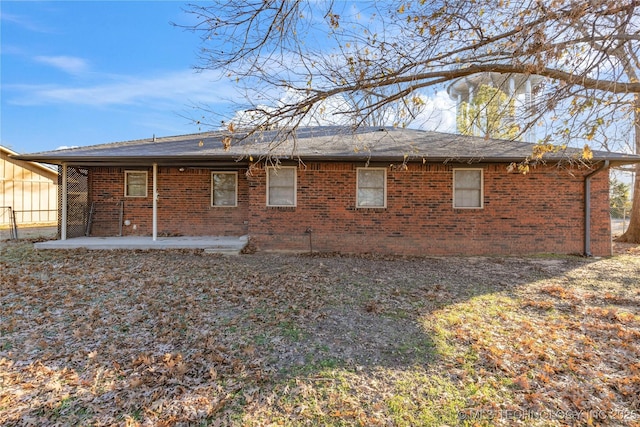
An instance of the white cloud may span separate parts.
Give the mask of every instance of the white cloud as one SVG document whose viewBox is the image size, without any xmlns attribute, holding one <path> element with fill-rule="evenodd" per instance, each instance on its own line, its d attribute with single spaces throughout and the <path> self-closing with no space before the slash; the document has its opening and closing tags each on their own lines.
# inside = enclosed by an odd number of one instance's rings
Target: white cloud
<svg viewBox="0 0 640 427">
<path fill-rule="evenodd" d="M 432 97 L 422 95 L 421 97 L 424 103 L 424 107 L 411 124 L 411 127 L 428 130 L 452 133 L 456 132 L 456 105 L 454 101 L 449 98 L 449 96 L 445 90 L 440 90 Z"/>
<path fill-rule="evenodd" d="M 150 108 L 159 107 L 164 108 L 168 105 L 175 107 L 190 103 L 209 103 L 226 101 L 225 96 L 229 98 L 233 97 L 231 85 L 225 81 L 220 80 L 220 76 L 214 72 L 208 72 L 196 73 L 189 70 L 148 77 L 109 76 L 110 82 L 87 85 L 82 87 L 58 84 L 46 85 L 7 85 L 5 89 L 13 94 L 8 101 L 15 105 L 47 105 L 56 104 L 79 105 L 98 107 L 125 105 L 144 105 Z"/>
<path fill-rule="evenodd" d="M 349 116 L 343 112 L 350 109 L 350 104 L 343 97 L 338 95 L 324 100 L 313 106 L 311 111 L 300 121 L 299 125 L 304 126 L 317 126 L 348 125 L 351 121 Z M 234 125 L 242 127 L 248 127 L 259 124 L 264 117 L 264 115 L 257 111 L 238 110 L 230 120 Z M 303 100 L 304 96 L 295 90 L 289 89 L 284 94 L 276 103 L 277 107 L 265 105 L 257 105 L 256 109 L 270 113 L 274 113 L 277 109 L 287 105 L 292 105 Z"/>
<path fill-rule="evenodd" d="M 38 56 L 34 58 L 37 62 L 43 63 L 71 74 L 77 75 L 85 72 L 89 70 L 89 65 L 84 59 L 71 56 Z"/>
<path fill-rule="evenodd" d="M 184 70 L 147 77 L 143 76 L 101 75 L 93 74 L 91 78 L 102 77 L 103 83 L 82 86 L 57 84 L 41 85 L 5 85 L 7 101 L 14 105 L 32 106 L 51 105 L 69 105 L 94 107 L 143 106 L 149 110 L 178 110 L 189 105 L 211 105 L 219 103 L 231 103 L 238 95 L 233 84 L 214 71 L 205 71 L 197 73 L 191 70 Z M 432 96 L 421 95 L 425 106 L 409 126 L 416 128 L 446 132 L 455 132 L 455 104 L 443 89 Z M 301 125 L 339 125 L 351 123 L 350 119 L 342 112 L 349 109 L 349 104 L 343 97 L 327 99 L 314 108 L 313 114 L 309 114 Z M 238 111 L 231 121 L 245 126 L 256 119 L 244 111 Z M 299 95 L 290 90 L 280 99 L 279 104 L 293 102 Z M 81 60 L 74 64 L 78 71 L 87 65 Z M 73 61 L 65 61 L 73 70 Z M 267 111 L 275 108 L 263 106 Z M 51 58 L 72 58 L 70 57 L 46 57 Z"/>
<path fill-rule="evenodd" d="M 51 30 L 45 26 L 40 24 L 33 21 L 29 18 L 21 15 L 13 14 L 0 11 L 0 21 L 7 23 L 14 24 L 19 26 L 30 31 L 41 33 L 51 33 Z"/>
<path fill-rule="evenodd" d="M 432 96 L 420 95 L 423 105 L 421 110 L 408 125 L 413 128 L 451 133 L 456 133 L 456 103 L 450 99 L 446 91 L 442 90 Z M 335 96 L 325 100 L 314 106 L 312 111 L 301 121 L 300 126 L 348 125 L 353 121 L 351 117 L 343 112 L 349 110 L 353 107 L 346 99 L 340 96 Z M 238 110 L 230 121 L 238 126 L 250 126 L 259 123 L 264 116 L 256 111 Z M 288 90 L 277 103 L 278 107 L 285 105 L 291 105 L 303 99 L 301 95 L 292 90 Z M 390 127 L 397 119 L 394 112 L 392 109 L 383 112 L 385 125 Z M 257 105 L 257 109 L 272 113 L 276 111 L 275 107 L 264 105 Z"/>
</svg>

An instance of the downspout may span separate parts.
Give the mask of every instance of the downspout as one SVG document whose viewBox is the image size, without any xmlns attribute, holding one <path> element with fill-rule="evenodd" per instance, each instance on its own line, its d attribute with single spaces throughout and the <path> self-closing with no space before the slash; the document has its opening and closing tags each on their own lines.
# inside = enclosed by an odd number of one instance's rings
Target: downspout
<svg viewBox="0 0 640 427">
<path fill-rule="evenodd" d="M 585 188 L 584 192 L 585 194 L 584 211 L 585 215 L 584 246 L 584 255 L 587 257 L 592 257 L 591 248 L 591 218 L 590 220 L 591 212 L 591 178 L 595 175 L 609 168 L 609 160 L 605 160 L 604 164 L 603 166 L 588 174 L 585 178 Z"/>
<path fill-rule="evenodd" d="M 152 240 L 155 241 L 157 240 L 157 203 L 158 199 L 157 186 L 157 163 L 153 163 L 153 196 L 152 219 Z"/>
<path fill-rule="evenodd" d="M 67 240 L 67 222 L 68 206 L 67 208 L 68 192 L 67 185 L 68 177 L 67 164 L 62 162 L 62 177 L 61 200 L 61 231 L 60 229 L 61 237 L 60 235 L 61 240 Z"/>
</svg>

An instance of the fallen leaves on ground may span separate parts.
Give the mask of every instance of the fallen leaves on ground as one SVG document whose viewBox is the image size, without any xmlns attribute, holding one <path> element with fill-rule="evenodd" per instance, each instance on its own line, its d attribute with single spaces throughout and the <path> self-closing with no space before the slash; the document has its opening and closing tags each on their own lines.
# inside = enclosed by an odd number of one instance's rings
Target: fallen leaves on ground
<svg viewBox="0 0 640 427">
<path fill-rule="evenodd" d="M 0 425 L 364 425 L 640 425 L 640 257 L 630 252 L 607 260 L 570 257 L 531 257 L 415 258 L 366 256 L 250 254 L 231 258 L 194 251 L 34 251 L 29 243 L 2 242 L 0 260 Z"/>
</svg>

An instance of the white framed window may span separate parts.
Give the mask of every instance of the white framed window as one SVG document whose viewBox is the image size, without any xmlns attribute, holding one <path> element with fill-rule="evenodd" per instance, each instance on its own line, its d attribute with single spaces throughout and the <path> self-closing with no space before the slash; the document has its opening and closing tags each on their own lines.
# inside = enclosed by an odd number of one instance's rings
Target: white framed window
<svg viewBox="0 0 640 427">
<path fill-rule="evenodd" d="M 297 167 L 293 166 L 282 166 L 278 167 L 267 167 L 267 206 L 296 206 Z"/>
<path fill-rule="evenodd" d="M 357 168 L 357 184 L 356 207 L 361 208 L 386 208 L 386 168 Z"/>
<path fill-rule="evenodd" d="M 469 209 L 476 209 L 483 208 L 483 169 L 453 169 L 453 179 L 454 183 L 453 190 L 453 204 L 454 208 Z"/>
<path fill-rule="evenodd" d="M 125 197 L 147 197 L 147 189 L 148 175 L 147 171 L 125 171 Z"/>
<path fill-rule="evenodd" d="M 237 172 L 212 172 L 212 184 L 211 205 L 214 207 L 237 207 L 237 182 L 238 176 Z"/>
</svg>

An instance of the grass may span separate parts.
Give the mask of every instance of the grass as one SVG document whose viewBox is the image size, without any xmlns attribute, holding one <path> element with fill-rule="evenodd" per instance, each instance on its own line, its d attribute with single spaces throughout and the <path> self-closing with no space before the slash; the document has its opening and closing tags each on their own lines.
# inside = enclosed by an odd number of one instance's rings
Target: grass
<svg viewBox="0 0 640 427">
<path fill-rule="evenodd" d="M 598 260 L 553 255 L 553 263 L 540 263 L 541 258 L 393 258 L 257 254 L 231 258 L 211 256 L 194 251 L 34 251 L 29 243 L 10 242 L 0 247 L 0 425 L 244 425 L 410 426 L 419 425 L 640 425 L 640 256 L 624 255 Z"/>
<path fill-rule="evenodd" d="M 281 322 L 279 325 L 281 331 L 281 335 L 292 341 L 296 342 L 301 340 L 304 334 L 301 328 L 300 328 L 292 321 L 288 321 L 284 322 Z"/>
</svg>

